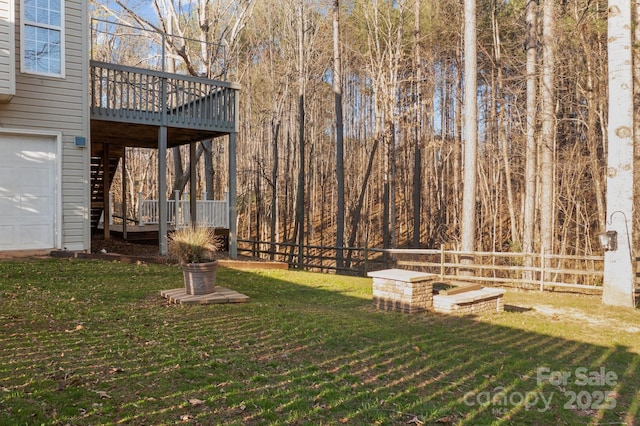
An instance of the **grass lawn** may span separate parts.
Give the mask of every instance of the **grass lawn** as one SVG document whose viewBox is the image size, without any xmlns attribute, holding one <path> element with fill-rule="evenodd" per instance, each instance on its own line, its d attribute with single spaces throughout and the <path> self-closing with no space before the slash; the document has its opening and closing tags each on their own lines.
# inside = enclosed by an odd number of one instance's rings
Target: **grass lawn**
<svg viewBox="0 0 640 426">
<path fill-rule="evenodd" d="M 370 279 L 287 271 L 244 271 L 220 269 L 217 282 L 251 297 L 249 304 L 168 306 L 158 291 L 182 286 L 181 271 L 175 266 L 121 264 L 117 262 L 43 259 L 0 262 L 0 425 L 44 425 L 282 424 L 481 425 L 496 424 L 523 425 L 640 424 L 640 311 L 602 306 L 597 297 L 507 292 L 508 312 L 467 317 L 426 314 L 410 315 L 377 311 L 372 308 Z"/>
</svg>

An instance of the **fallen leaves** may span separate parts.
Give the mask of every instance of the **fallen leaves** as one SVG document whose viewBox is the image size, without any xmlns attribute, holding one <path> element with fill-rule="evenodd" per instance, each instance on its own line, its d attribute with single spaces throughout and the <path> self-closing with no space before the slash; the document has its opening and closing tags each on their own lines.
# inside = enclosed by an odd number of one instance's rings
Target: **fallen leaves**
<svg viewBox="0 0 640 426">
<path fill-rule="evenodd" d="M 107 392 L 98 390 L 97 391 L 93 391 L 101 398 L 99 399 L 110 399 L 111 397 Z"/>
<path fill-rule="evenodd" d="M 188 401 L 190 405 L 195 407 L 198 406 L 205 404 L 205 401 L 195 398 L 190 398 Z"/>
<path fill-rule="evenodd" d="M 444 416 L 436 420 L 435 422 L 439 424 L 454 424 L 457 420 L 457 416 L 455 415 L 446 415 L 448 416 Z"/>
<path fill-rule="evenodd" d="M 206 404 L 206 401 L 202 400 L 198 398 L 189 398 L 188 400 L 188 404 L 192 407 L 197 407 L 202 406 Z M 188 423 L 196 417 L 192 414 L 188 413 L 184 414 L 181 414 L 179 417 L 180 422 L 184 423 Z"/>
<path fill-rule="evenodd" d="M 423 425 L 425 423 L 416 416 L 412 416 L 414 417 L 408 421 L 407 424 Z"/>
</svg>

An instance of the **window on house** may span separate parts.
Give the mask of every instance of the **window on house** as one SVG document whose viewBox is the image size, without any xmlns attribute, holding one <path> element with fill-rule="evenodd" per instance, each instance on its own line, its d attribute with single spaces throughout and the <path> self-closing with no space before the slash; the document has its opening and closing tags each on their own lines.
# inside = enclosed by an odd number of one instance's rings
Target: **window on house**
<svg viewBox="0 0 640 426">
<path fill-rule="evenodd" d="M 21 35 L 21 63 L 23 72 L 58 76 L 64 77 L 64 18 L 64 0 L 24 0 L 22 4 Z"/>
</svg>

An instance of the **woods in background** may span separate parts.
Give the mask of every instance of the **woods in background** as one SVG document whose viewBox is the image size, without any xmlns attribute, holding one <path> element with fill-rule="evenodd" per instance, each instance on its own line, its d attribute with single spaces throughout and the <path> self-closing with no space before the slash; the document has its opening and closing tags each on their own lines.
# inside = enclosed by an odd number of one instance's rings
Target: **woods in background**
<svg viewBox="0 0 640 426">
<path fill-rule="evenodd" d="M 539 251 L 542 247 L 558 254 L 584 255 L 599 251 L 596 234 L 605 229 L 605 191 L 607 92 L 607 1 L 580 0 L 528 2 L 521 0 L 477 0 L 477 163 L 464 165 L 465 128 L 464 99 L 464 12 L 459 1 L 441 0 L 201 0 L 197 2 L 145 1 L 138 8 L 130 2 L 94 0 L 93 16 L 113 19 L 225 46 L 224 71 L 227 79 L 242 84 L 238 136 L 238 237 L 263 241 L 294 242 L 302 229 L 305 244 L 333 245 L 342 239 L 347 246 L 392 247 L 460 247 L 465 167 L 476 167 L 475 249 L 481 251 Z M 223 198 L 227 180 L 225 139 L 202 142 L 198 177 L 199 189 L 211 198 Z M 130 151 L 126 176 L 133 196 L 154 194 L 154 152 Z M 221 74 L 193 64 L 212 64 L 210 51 L 167 46 L 173 50 L 174 66 L 192 74 L 221 79 Z M 176 149 L 170 155 L 172 189 L 185 189 L 188 156 Z M 341 69 L 339 88 L 334 83 L 336 56 Z M 342 126 L 342 142 L 338 143 L 337 123 Z M 339 94 L 341 120 L 336 120 Z M 343 150 L 343 176 L 338 159 Z M 344 237 L 335 234 L 343 226 Z"/>
</svg>

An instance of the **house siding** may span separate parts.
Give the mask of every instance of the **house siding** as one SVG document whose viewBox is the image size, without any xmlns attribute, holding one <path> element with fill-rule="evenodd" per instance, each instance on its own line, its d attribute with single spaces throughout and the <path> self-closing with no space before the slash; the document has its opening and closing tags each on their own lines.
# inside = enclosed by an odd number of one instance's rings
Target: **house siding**
<svg viewBox="0 0 640 426">
<path fill-rule="evenodd" d="M 90 204 L 89 183 L 89 157 L 90 147 L 80 148 L 75 146 L 75 137 L 80 136 L 89 141 L 89 114 L 88 97 L 89 51 L 88 6 L 86 0 L 66 0 L 65 6 L 65 78 L 58 78 L 22 73 L 20 71 L 20 14 L 19 5 L 15 4 L 15 38 L 16 42 L 14 71 L 16 76 L 16 93 L 10 103 L 0 104 L 0 128 L 39 132 L 55 132 L 61 134 L 61 172 L 59 177 L 61 193 L 57 196 L 60 204 L 61 238 L 61 248 L 72 250 L 90 250 L 90 238 L 89 209 Z M 0 0 L 0 9 L 8 2 Z"/>
<path fill-rule="evenodd" d="M 0 0 L 0 102 L 9 102 L 15 93 L 15 50 L 14 27 L 14 0 Z"/>
</svg>

